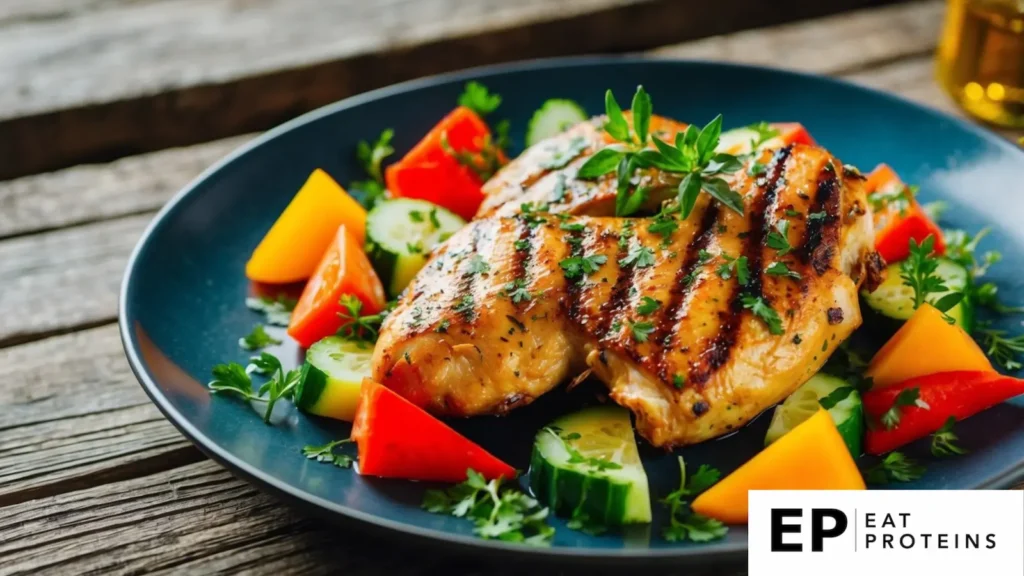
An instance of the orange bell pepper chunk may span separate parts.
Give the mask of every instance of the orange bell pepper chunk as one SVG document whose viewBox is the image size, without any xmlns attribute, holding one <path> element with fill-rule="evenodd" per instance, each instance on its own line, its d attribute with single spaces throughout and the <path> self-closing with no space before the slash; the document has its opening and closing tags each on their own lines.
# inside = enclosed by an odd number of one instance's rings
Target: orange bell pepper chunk
<svg viewBox="0 0 1024 576">
<path fill-rule="evenodd" d="M 344 225 L 360 244 L 364 241 L 366 214 L 365 209 L 325 172 L 316 168 L 256 248 L 246 266 L 246 276 L 252 281 L 273 284 L 283 284 L 305 280 L 313 273 L 324 252 L 334 237 L 338 227 Z"/>
<path fill-rule="evenodd" d="M 930 235 L 935 238 L 934 253 L 941 256 L 946 251 L 942 232 L 938 225 L 932 221 L 895 172 L 888 165 L 880 164 L 867 178 L 865 185 L 869 198 L 876 207 L 873 214 L 876 237 L 875 246 L 877 252 L 889 263 L 905 260 L 909 255 L 909 242 L 912 238 L 918 243 L 922 242 Z"/>
<path fill-rule="evenodd" d="M 461 482 L 467 478 L 467 469 L 472 469 L 489 480 L 499 478 L 511 479 L 516 476 L 516 470 L 395 392 L 369 379 L 364 379 L 360 400 L 350 437 L 358 444 L 359 473 L 363 475 L 424 481 Z"/>
<path fill-rule="evenodd" d="M 343 295 L 352 295 L 362 301 L 362 315 L 375 314 L 383 309 L 386 302 L 384 288 L 362 248 L 362 244 L 342 225 L 337 229 L 334 237 L 309 281 L 305 287 L 293 311 L 288 334 L 304 347 L 308 347 L 317 341 L 337 332 L 345 320 L 338 315 L 343 310 L 340 300 Z"/>
<path fill-rule="evenodd" d="M 887 387 L 906 380 L 940 372 L 965 371 L 993 371 L 990 361 L 971 336 L 958 326 L 949 324 L 939 310 L 926 303 L 919 308 L 875 355 L 870 362 L 865 374 L 873 379 L 873 388 Z"/>
<path fill-rule="evenodd" d="M 745 524 L 748 520 L 748 490 L 864 490 L 866 486 L 859 470 L 828 412 L 820 408 L 815 414 L 767 447 L 728 476 L 697 497 L 691 505 L 695 512 L 731 524 Z"/>
<path fill-rule="evenodd" d="M 446 139 L 450 149 L 461 153 L 476 154 L 482 150 L 490 138 L 490 131 L 487 125 L 478 115 L 468 108 L 460 106 L 445 117 L 415 146 L 398 162 L 387 167 L 385 171 L 385 177 L 388 189 L 394 196 L 426 200 L 446 208 L 468 220 L 474 216 L 483 198 L 481 190 L 483 181 L 472 169 L 459 163 L 442 144 L 442 136 Z M 499 153 L 499 157 L 503 163 L 505 156 Z"/>
</svg>

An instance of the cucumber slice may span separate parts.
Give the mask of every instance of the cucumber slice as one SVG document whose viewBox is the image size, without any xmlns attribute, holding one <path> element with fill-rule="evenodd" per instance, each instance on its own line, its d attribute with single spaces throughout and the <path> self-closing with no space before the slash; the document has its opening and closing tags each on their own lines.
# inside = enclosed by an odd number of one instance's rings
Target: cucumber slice
<svg viewBox="0 0 1024 576">
<path fill-rule="evenodd" d="M 535 111 L 528 125 L 526 136 L 526 146 L 530 147 L 541 141 L 556 135 L 579 123 L 587 120 L 588 116 L 582 107 L 574 101 L 566 99 L 549 99 L 543 103 L 539 109 Z"/>
<path fill-rule="evenodd" d="M 752 150 L 752 143 L 759 139 L 759 133 L 751 128 L 747 127 L 741 127 L 722 132 L 720 135 L 719 142 L 716 148 L 717 152 L 735 155 L 749 154 Z M 778 147 L 784 144 L 781 137 L 777 136 L 767 140 L 760 145 L 759 149 L 771 147 Z"/>
<path fill-rule="evenodd" d="M 851 454 L 855 457 L 860 456 L 864 422 L 862 402 L 859 393 L 847 382 L 840 378 L 819 372 L 799 388 L 775 409 L 765 440 L 765 445 L 769 445 L 816 413 L 823 399 L 841 388 L 851 388 L 848 395 L 828 410 Z"/>
<path fill-rule="evenodd" d="M 651 507 L 647 478 L 639 457 L 629 413 L 623 408 L 615 406 L 592 407 L 560 418 L 538 433 L 534 446 L 530 471 L 530 485 L 536 498 L 560 515 L 570 516 L 578 510 L 586 514 L 591 521 L 606 525 L 616 525 L 651 522 Z"/>
<path fill-rule="evenodd" d="M 379 202 L 367 216 L 366 228 L 367 242 L 366 250 L 377 273 L 390 296 L 397 296 L 409 283 L 426 262 L 431 250 L 465 225 L 465 221 L 450 211 L 423 200 L 401 198 Z"/>
<path fill-rule="evenodd" d="M 302 368 L 299 382 L 295 390 L 294 403 L 300 410 L 318 415 L 352 422 L 358 402 L 363 379 L 371 376 L 371 364 L 373 349 L 371 345 L 334 336 L 329 336 L 313 344 L 306 353 L 306 361 Z"/>
<path fill-rule="evenodd" d="M 864 301 L 880 322 L 897 326 L 911 317 L 914 312 L 913 303 L 913 289 L 905 285 L 900 277 L 899 262 L 887 267 L 885 281 L 873 292 L 863 294 Z M 943 281 L 950 291 L 929 295 L 928 299 L 933 302 L 952 292 L 966 292 L 971 282 L 971 274 L 966 268 L 954 261 L 947 258 L 939 258 L 936 273 Z M 946 313 L 962 328 L 970 334 L 974 321 L 974 305 L 967 297 Z"/>
</svg>

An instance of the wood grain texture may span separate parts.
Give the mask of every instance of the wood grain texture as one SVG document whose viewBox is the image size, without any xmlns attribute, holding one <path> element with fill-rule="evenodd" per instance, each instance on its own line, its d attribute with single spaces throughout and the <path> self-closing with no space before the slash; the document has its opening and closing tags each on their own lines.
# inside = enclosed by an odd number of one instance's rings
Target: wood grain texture
<svg viewBox="0 0 1024 576">
<path fill-rule="evenodd" d="M 128 366 L 120 342 L 116 325 L 111 324 L 0 351 L 0 434 L 0 506 L 101 484 L 124 477 L 133 477 L 199 460 L 203 457 L 159 412 L 142 390 Z"/>
<path fill-rule="evenodd" d="M 0 182 L 0 238 L 27 234 L 155 210 L 162 206 L 176 192 L 216 161 L 251 138 L 247 135 L 184 148 L 177 148 L 127 158 L 107 164 L 86 165 L 64 170 Z"/>
<path fill-rule="evenodd" d="M 415 77 L 496 62 L 560 55 L 638 50 L 700 37 L 832 13 L 858 6 L 883 4 L 891 0 L 778 0 L 773 2 L 677 0 L 379 0 L 178 0 L 119 3 L 93 0 L 96 10 L 69 9 L 66 2 L 47 0 L 57 17 L 21 19 L 0 28 L 0 179 L 224 137 L 267 128 L 308 110 L 352 94 Z"/>
<path fill-rule="evenodd" d="M 0 292 L 0 347 L 6 346 L 113 321 L 116 317 L 118 292 L 128 256 L 152 215 L 146 214 L 101 222 L 34 235 L 0 241 L 0 278 L 4 278 L 4 288 Z"/>
</svg>

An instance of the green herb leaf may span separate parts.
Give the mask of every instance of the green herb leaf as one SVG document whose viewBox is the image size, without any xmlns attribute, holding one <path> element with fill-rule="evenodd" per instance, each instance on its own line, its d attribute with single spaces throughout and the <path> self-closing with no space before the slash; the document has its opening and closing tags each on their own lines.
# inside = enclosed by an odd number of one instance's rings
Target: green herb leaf
<svg viewBox="0 0 1024 576">
<path fill-rule="evenodd" d="M 779 257 L 784 256 L 792 250 L 792 246 L 789 241 L 788 236 L 790 225 L 789 220 L 781 219 L 776 224 L 775 230 L 771 230 L 766 239 L 767 246 L 777 250 Z"/>
<path fill-rule="evenodd" d="M 264 297 L 250 297 L 245 300 L 246 306 L 252 310 L 261 312 L 265 315 L 267 323 L 271 325 L 286 326 L 290 325 L 291 315 L 297 301 L 282 294 L 275 299 Z"/>
<path fill-rule="evenodd" d="M 256 324 L 249 334 L 239 339 L 239 346 L 246 350 L 258 350 L 271 345 L 278 345 L 283 342 L 269 335 L 265 330 L 263 324 Z"/>
<path fill-rule="evenodd" d="M 527 280 L 520 278 L 508 283 L 503 288 L 504 295 L 508 296 L 514 303 L 519 303 L 531 300 L 531 295 L 527 288 Z"/>
<path fill-rule="evenodd" d="M 910 482 L 918 479 L 925 473 L 925 468 L 912 459 L 897 451 L 890 453 L 878 464 L 862 472 L 865 480 L 868 484 L 883 485 L 893 482 Z"/>
<path fill-rule="evenodd" d="M 881 416 L 881 424 L 888 430 L 892 430 L 900 424 L 902 407 L 917 406 L 924 409 L 929 409 L 928 405 L 919 399 L 920 389 L 917 387 L 902 389 L 895 399 L 892 407 Z"/>
<path fill-rule="evenodd" d="M 480 254 L 475 254 L 469 259 L 468 270 L 468 274 L 487 274 L 491 268 L 488 262 L 486 262 Z"/>
<path fill-rule="evenodd" d="M 373 315 L 363 316 L 361 312 L 363 304 L 359 298 L 350 294 L 345 294 L 340 297 L 339 302 L 343 310 L 337 314 L 344 320 L 337 334 L 349 340 L 372 343 L 376 341 L 379 328 L 386 314 L 380 313 Z"/>
<path fill-rule="evenodd" d="M 855 388 L 851 386 L 843 386 L 834 390 L 829 394 L 819 400 L 819 404 L 826 410 L 830 410 L 848 397 L 855 391 Z"/>
<path fill-rule="evenodd" d="M 637 313 L 641 315 L 648 315 L 652 314 L 660 308 L 661 302 L 654 298 L 647 296 L 643 296 L 640 303 L 637 308 Z"/>
<path fill-rule="evenodd" d="M 680 476 L 680 487 L 661 501 L 669 508 L 670 525 L 663 530 L 663 537 L 670 542 L 683 541 L 688 539 L 695 542 L 704 542 L 724 537 L 729 529 L 719 521 L 703 516 L 692 511 L 688 500 L 709 488 L 720 479 L 720 471 L 703 464 L 688 480 L 685 471 L 685 462 L 679 456 Z"/>
<path fill-rule="evenodd" d="M 577 178 L 584 179 L 591 179 L 600 177 L 615 171 L 626 154 L 621 151 L 609 148 L 604 148 L 593 155 L 581 166 L 577 173 Z"/>
<path fill-rule="evenodd" d="M 708 163 L 715 153 L 715 149 L 718 143 L 721 132 L 723 118 L 720 113 L 706 125 L 701 131 L 696 143 L 699 164 L 704 165 Z"/>
<path fill-rule="evenodd" d="M 605 101 L 605 106 L 607 118 L 604 127 L 605 131 L 616 140 L 621 142 L 625 142 L 630 140 L 629 126 L 611 90 L 606 90 Z"/>
<path fill-rule="evenodd" d="M 953 428 L 956 422 L 956 416 L 949 416 L 942 427 L 932 435 L 931 446 L 931 453 L 938 457 L 942 457 L 967 454 L 967 450 L 955 444 L 959 440 L 957 435 L 953 432 Z"/>
<path fill-rule="evenodd" d="M 629 325 L 634 338 L 639 343 L 643 343 L 647 342 L 650 335 L 655 329 L 653 323 L 647 321 L 637 322 L 630 321 Z"/>
<path fill-rule="evenodd" d="M 647 140 L 652 110 L 652 103 L 650 97 L 643 88 L 642 85 L 638 86 L 632 101 L 631 108 L 633 118 L 634 129 L 639 145 L 644 146 Z"/>
<path fill-rule="evenodd" d="M 364 140 L 358 142 L 356 148 L 356 156 L 366 174 L 372 178 L 374 182 L 383 185 L 384 181 L 381 167 L 383 160 L 395 152 L 391 144 L 394 134 L 393 129 L 385 129 L 381 133 L 376 141 L 372 144 Z"/>
<path fill-rule="evenodd" d="M 223 392 L 237 395 L 247 400 L 261 400 L 253 391 L 251 378 L 242 365 L 232 362 L 227 364 L 221 364 L 214 366 L 212 370 L 213 378 L 207 385 L 213 393 Z"/>
<path fill-rule="evenodd" d="M 680 214 L 683 219 L 688 218 L 695 206 L 702 184 L 700 177 L 697 174 L 691 173 L 686 175 L 680 183 L 678 189 L 678 200 L 680 208 Z"/>
<path fill-rule="evenodd" d="M 1019 354 L 1024 354 L 1024 334 L 1010 337 L 1007 331 L 988 328 L 981 328 L 975 331 L 978 338 L 987 355 L 998 365 L 1005 370 L 1012 372 L 1022 369 L 1022 365 L 1019 358 Z"/>
<path fill-rule="evenodd" d="M 335 448 L 352 442 L 351 439 L 347 438 L 333 441 L 321 446 L 307 445 L 302 448 L 302 452 L 305 457 L 309 459 L 332 464 L 337 467 L 342 468 L 350 468 L 354 461 L 354 457 L 344 454 L 335 453 Z"/>
<path fill-rule="evenodd" d="M 563 168 L 576 158 L 580 156 L 588 147 L 587 141 L 581 137 L 576 137 L 569 141 L 565 148 L 554 150 L 551 157 L 540 162 L 540 167 L 551 170 Z"/>
<path fill-rule="evenodd" d="M 562 268 L 567 279 L 580 279 L 597 271 L 599 267 L 607 262 L 607 257 L 603 255 L 599 254 L 598 255 L 570 257 L 565 259 L 560 262 L 560 267 Z"/>
<path fill-rule="evenodd" d="M 619 264 L 624 267 L 634 265 L 638 268 L 644 268 L 653 266 L 656 261 L 653 249 L 635 243 L 630 249 L 626 256 L 619 260 Z"/>
<path fill-rule="evenodd" d="M 738 214 L 743 215 L 744 210 L 742 197 L 736 192 L 729 188 L 728 183 L 724 180 L 720 178 L 705 178 L 701 183 L 701 189 L 706 192 L 721 203 Z"/>
<path fill-rule="evenodd" d="M 464 91 L 458 98 L 458 104 L 472 110 L 477 114 L 481 116 L 485 116 L 493 112 L 500 106 L 502 99 L 500 95 L 490 93 L 488 89 L 483 85 L 475 81 L 471 81 L 466 84 Z"/>
<path fill-rule="evenodd" d="M 900 263 L 900 276 L 904 284 L 910 287 L 914 292 L 914 306 L 915 310 L 928 300 L 928 295 L 949 291 L 941 277 L 936 274 L 939 261 L 933 256 L 935 237 L 930 235 L 919 244 L 914 238 L 910 238 L 909 243 L 910 252 L 908 258 Z"/>
<path fill-rule="evenodd" d="M 765 270 L 766 274 L 787 277 L 797 280 L 803 279 L 800 273 L 790 269 L 786 263 L 780 261 L 776 261 L 769 265 Z"/>
<path fill-rule="evenodd" d="M 765 302 L 763 298 L 746 295 L 741 298 L 741 302 L 744 308 L 748 309 L 765 323 L 770 333 L 774 335 L 780 335 L 784 333 L 781 320 L 777 313 Z"/>
</svg>

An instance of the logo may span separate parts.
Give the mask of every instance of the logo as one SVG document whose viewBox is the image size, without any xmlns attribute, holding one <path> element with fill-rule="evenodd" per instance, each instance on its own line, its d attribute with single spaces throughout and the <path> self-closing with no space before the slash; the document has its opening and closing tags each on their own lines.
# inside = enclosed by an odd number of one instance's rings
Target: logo
<svg viewBox="0 0 1024 576">
<path fill-rule="evenodd" d="M 979 573 L 994 576 L 1024 576 L 1024 491 L 751 491 L 749 497 L 749 576 L 851 575 L 924 574 L 934 576 Z"/>
</svg>

